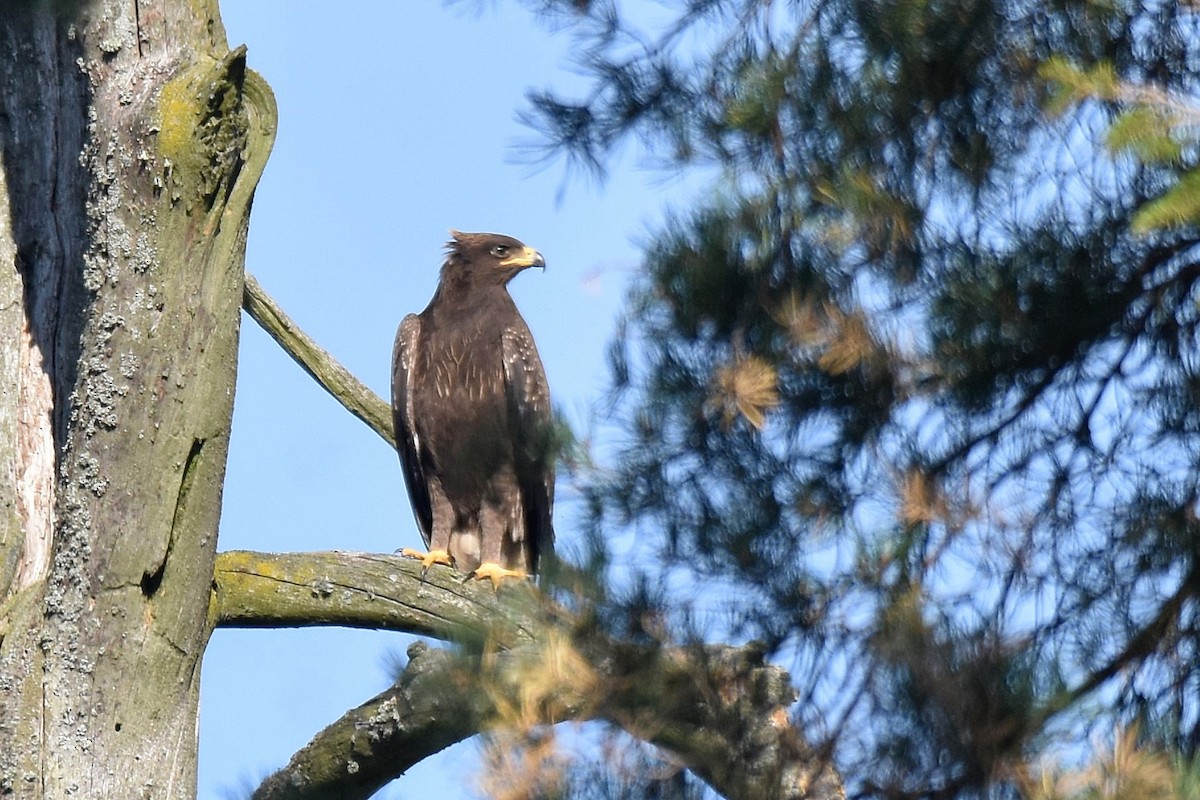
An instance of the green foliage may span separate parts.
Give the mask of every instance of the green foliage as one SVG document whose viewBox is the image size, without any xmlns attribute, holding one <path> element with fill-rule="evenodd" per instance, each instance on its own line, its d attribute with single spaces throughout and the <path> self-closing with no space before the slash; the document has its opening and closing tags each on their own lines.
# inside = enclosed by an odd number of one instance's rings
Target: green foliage
<svg viewBox="0 0 1200 800">
<path fill-rule="evenodd" d="M 1051 91 L 1045 103 L 1046 111 L 1053 115 L 1061 115 L 1077 103 L 1093 98 L 1108 101 L 1117 99 L 1120 83 L 1112 64 L 1106 61 L 1098 63 L 1085 70 L 1080 68 L 1062 56 L 1052 56 L 1043 63 L 1038 71 L 1039 77 L 1050 85 Z"/>
<path fill-rule="evenodd" d="M 581 68 L 593 83 L 581 100 L 536 94 L 529 117 L 553 151 L 596 169 L 632 136 L 673 167 L 717 166 L 722 190 L 671 220 L 650 244 L 614 349 L 614 420 L 624 433 L 616 452 L 584 487 L 599 555 L 604 534 L 637 531 L 641 559 L 620 574 L 635 590 L 604 621 L 633 630 L 650 614 L 709 635 L 757 637 L 793 667 L 809 732 L 824 731 L 852 790 L 880 798 L 1015 795 L 1029 761 L 1085 732 L 1136 719 L 1162 732 L 1160 746 L 1191 758 L 1200 748 L 1197 712 L 1200 503 L 1200 189 L 1194 116 L 1182 102 L 1200 78 L 1200 14 L 1173 3 L 964 0 L 837 0 L 808 4 L 715 0 L 678 4 L 676 18 L 657 29 L 640 29 L 629 5 L 562 1 L 537 4 L 575 25 Z"/>
<path fill-rule="evenodd" d="M 1190 171 L 1160 196 L 1148 202 L 1139 209 L 1132 221 L 1132 228 L 1135 232 L 1147 234 L 1159 229 L 1178 227 L 1194 227 L 1200 224 L 1200 171 Z"/>
<path fill-rule="evenodd" d="M 1142 164 L 1177 168 L 1173 174 L 1169 172 L 1161 178 L 1166 187 L 1159 196 L 1147 200 L 1133 217 L 1132 230 L 1143 235 L 1159 229 L 1194 226 L 1200 223 L 1200 195 L 1196 177 L 1197 125 L 1200 121 L 1200 103 L 1184 100 L 1161 87 L 1136 83 L 1121 78 L 1110 62 L 1103 61 L 1085 70 L 1060 57 L 1052 57 L 1038 73 L 1053 88 L 1045 106 L 1050 113 L 1060 114 L 1088 100 L 1102 101 L 1119 109 L 1108 128 L 1107 143 L 1112 152 L 1128 154 Z"/>
<path fill-rule="evenodd" d="M 1108 134 L 1108 146 L 1118 152 L 1125 151 L 1146 163 L 1168 163 L 1178 161 L 1183 155 L 1183 146 L 1171 133 L 1171 120 L 1161 109 L 1148 107 L 1136 107 L 1121 114 L 1113 121 Z"/>
</svg>

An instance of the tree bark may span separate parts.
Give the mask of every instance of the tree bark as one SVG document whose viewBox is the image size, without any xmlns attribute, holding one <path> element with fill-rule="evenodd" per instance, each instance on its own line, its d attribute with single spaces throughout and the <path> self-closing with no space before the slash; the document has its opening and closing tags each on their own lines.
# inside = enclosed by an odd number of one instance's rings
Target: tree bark
<svg viewBox="0 0 1200 800">
<path fill-rule="evenodd" d="M 218 555 L 214 570 L 212 616 L 218 627 L 301 627 L 327 625 L 400 631 L 458 641 L 482 642 L 486 639 L 506 648 L 535 641 L 544 625 L 541 606 L 545 599 L 530 585 L 507 583 L 497 592 L 488 581 L 467 580 L 451 568 L 436 565 L 423 574 L 421 564 L 416 559 L 369 553 L 321 552 L 277 554 L 229 550 Z"/>
<path fill-rule="evenodd" d="M 214 0 L 98 1 L 8 3 L 0 20 L 0 322 L 7 332 L 0 345 L 0 773 L 0 793 L 22 798 L 79 797 L 188 798 L 195 794 L 196 725 L 200 659 L 210 632 L 210 587 L 234 389 L 246 226 L 253 193 L 274 133 L 274 104 L 266 84 L 245 69 L 244 50 L 229 52 Z"/>
</svg>

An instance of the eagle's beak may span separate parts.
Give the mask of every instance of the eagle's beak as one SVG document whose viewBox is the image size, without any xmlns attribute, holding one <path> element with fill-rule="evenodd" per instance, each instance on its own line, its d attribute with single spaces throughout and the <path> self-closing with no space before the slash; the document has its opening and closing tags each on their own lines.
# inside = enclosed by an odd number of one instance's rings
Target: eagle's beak
<svg viewBox="0 0 1200 800">
<path fill-rule="evenodd" d="M 525 245 L 522 251 L 501 262 L 501 266 L 508 267 L 513 266 L 523 268 L 535 267 L 544 270 L 546 266 L 544 258 L 539 252 Z"/>
<path fill-rule="evenodd" d="M 546 266 L 544 258 L 539 252 L 526 246 L 519 258 L 518 263 L 525 267 L 535 267 L 544 271 Z"/>
</svg>

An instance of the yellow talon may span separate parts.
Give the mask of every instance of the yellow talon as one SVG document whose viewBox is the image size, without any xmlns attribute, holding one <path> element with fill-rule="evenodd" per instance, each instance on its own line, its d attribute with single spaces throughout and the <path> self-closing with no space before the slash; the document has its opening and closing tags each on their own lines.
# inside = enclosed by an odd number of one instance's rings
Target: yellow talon
<svg viewBox="0 0 1200 800">
<path fill-rule="evenodd" d="M 506 578 L 524 579 L 528 577 L 524 571 L 506 569 L 495 562 L 482 563 L 470 574 L 470 578 L 476 580 L 491 579 L 494 590 L 498 591 L 501 581 Z"/>
<path fill-rule="evenodd" d="M 423 553 L 409 548 L 405 548 L 399 553 L 403 557 L 419 559 L 422 563 L 422 574 L 435 564 L 440 564 L 453 567 L 453 560 L 447 550 L 432 550 L 427 553 Z"/>
</svg>

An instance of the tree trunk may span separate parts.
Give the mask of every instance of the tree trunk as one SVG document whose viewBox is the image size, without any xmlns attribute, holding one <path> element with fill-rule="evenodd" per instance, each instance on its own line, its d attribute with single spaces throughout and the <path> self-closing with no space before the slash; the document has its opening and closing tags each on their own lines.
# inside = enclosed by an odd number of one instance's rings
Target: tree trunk
<svg viewBox="0 0 1200 800">
<path fill-rule="evenodd" d="M 200 660 L 210 632 L 210 587 L 234 389 L 246 226 L 253 190 L 265 162 L 274 128 L 274 102 L 262 81 L 245 69 L 244 51 L 229 52 L 215 0 L 9 2 L 0 16 L 0 327 L 0 660 L 0 795 L 23 797 L 191 798 L 195 792 L 196 726 Z"/>
</svg>

